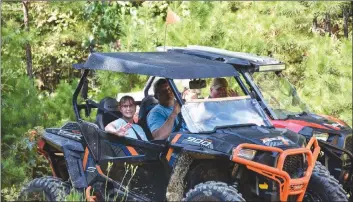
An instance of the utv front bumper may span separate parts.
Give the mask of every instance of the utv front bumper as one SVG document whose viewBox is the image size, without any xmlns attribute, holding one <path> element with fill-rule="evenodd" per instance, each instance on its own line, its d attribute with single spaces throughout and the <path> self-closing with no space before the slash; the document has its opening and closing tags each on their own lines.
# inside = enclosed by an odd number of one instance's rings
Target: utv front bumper
<svg viewBox="0 0 353 202">
<path fill-rule="evenodd" d="M 318 142 L 314 136 L 310 140 L 306 147 L 307 148 L 303 148 L 291 149 L 283 150 L 279 148 L 252 144 L 241 144 L 234 148 L 231 158 L 232 161 L 241 164 L 245 165 L 248 169 L 253 171 L 259 174 L 269 178 L 277 182 L 279 186 L 279 196 L 281 201 L 287 201 L 289 195 L 297 195 L 297 201 L 302 201 L 316 162 L 320 149 Z M 268 152 L 276 152 L 279 154 L 277 163 L 276 167 L 273 167 L 259 163 L 246 159 L 239 157 L 238 155 L 242 149 L 249 149 Z M 289 156 L 297 155 L 304 154 L 308 165 L 302 177 L 294 179 L 292 179 L 288 173 L 283 170 L 286 158 Z"/>
</svg>

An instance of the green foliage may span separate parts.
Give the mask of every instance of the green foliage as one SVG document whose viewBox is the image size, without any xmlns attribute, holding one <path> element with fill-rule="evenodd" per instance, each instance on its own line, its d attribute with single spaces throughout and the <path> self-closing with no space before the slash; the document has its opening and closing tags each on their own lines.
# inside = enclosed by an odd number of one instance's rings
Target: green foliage
<svg viewBox="0 0 353 202">
<path fill-rule="evenodd" d="M 131 8 L 131 2 L 115 2 L 108 4 L 108 2 L 96 2 L 96 1 L 85 6 L 85 10 L 84 17 L 88 22 L 90 28 L 95 39 L 97 44 L 108 44 L 118 39 L 121 34 L 120 27 L 121 21 L 117 18 L 120 14 L 125 12 L 125 10 Z"/>
<path fill-rule="evenodd" d="M 1 119 L 2 143 L 3 145 L 2 150 L 9 146 L 30 128 L 41 124 L 40 116 L 40 112 L 41 106 L 37 103 L 39 103 L 38 92 L 31 81 L 25 76 L 16 75 L 16 73 L 14 73 L 4 65 L 2 76 L 2 91 L 1 114 Z M 10 75 L 6 77 L 6 75 Z"/>
<path fill-rule="evenodd" d="M 65 201 L 85 201 L 85 198 L 83 194 L 74 189 L 73 188 L 70 192 L 70 194 L 66 196 Z"/>
<path fill-rule="evenodd" d="M 60 82 L 60 80 L 66 80 L 71 81 L 72 77 L 80 75 L 80 72 L 72 68 L 72 64 L 81 62 L 87 57 L 89 47 L 87 42 L 89 39 L 86 22 L 83 18 L 82 8 L 85 2 L 79 2 L 75 4 L 68 4 L 68 2 L 38 2 L 36 3 L 32 3 L 30 9 L 30 15 L 32 16 L 31 27 L 31 34 L 33 35 L 33 39 L 31 40 L 33 60 L 33 70 L 41 88 L 53 92 L 56 87 Z"/>
<path fill-rule="evenodd" d="M 54 127 L 54 126 L 58 127 L 64 124 L 65 122 L 75 120 L 72 103 L 72 95 L 76 88 L 78 82 L 77 83 L 77 79 L 70 84 L 68 82 L 62 81 L 57 87 L 56 92 L 46 95 L 43 92 L 40 97 L 41 109 L 40 113 L 41 117 L 41 125 L 44 127 Z"/>
<path fill-rule="evenodd" d="M 25 76 L 21 76 L 15 77 L 12 73 L 12 77 L 2 78 L 3 83 L 2 86 L 2 107 L 1 116 L 2 123 L 1 128 L 2 134 L 2 145 L 9 146 L 30 128 L 40 125 L 45 127 L 54 126 L 58 126 L 66 121 L 74 119 L 71 100 L 72 94 L 77 84 L 77 81 L 70 85 L 70 84 L 63 82 L 59 85 L 56 92 L 49 95 L 45 96 L 46 93 L 39 93 L 30 80 Z M 6 75 L 6 68 L 2 75 Z"/>
<path fill-rule="evenodd" d="M 1 198 L 2 201 L 14 201 L 18 200 L 18 196 L 21 190 L 17 185 L 11 185 L 13 186 L 6 187 L 1 190 L 2 197 Z"/>
<path fill-rule="evenodd" d="M 316 46 L 308 50 L 308 55 L 304 63 L 306 67 L 309 66 L 304 73 L 302 80 L 298 82 L 299 90 L 304 100 L 309 103 L 311 107 L 315 112 L 323 114 L 328 114 L 344 120 L 349 124 L 352 124 L 352 87 L 351 89 L 352 81 L 352 46 L 351 42 L 347 40 L 335 41 L 327 37 L 325 39 L 324 43 L 319 43 L 319 37 L 314 37 L 318 42 Z"/>
<path fill-rule="evenodd" d="M 111 74 L 111 72 L 97 72 L 96 76 L 97 82 L 97 86 L 95 87 L 91 86 L 91 88 L 96 91 L 90 96 L 97 100 L 100 100 L 108 96 L 112 97 L 116 97 L 118 93 L 132 92 L 141 90 L 146 81 L 147 81 L 148 77 L 140 75 L 128 75 L 120 73 Z"/>
<path fill-rule="evenodd" d="M 24 183 L 25 179 L 29 179 L 29 177 L 36 177 L 49 174 L 49 167 L 47 160 L 42 156 L 37 154 L 36 143 L 39 140 L 43 133 L 43 128 L 39 127 L 34 128 L 36 129 L 29 129 L 26 133 L 18 135 L 19 140 L 10 145 L 2 141 L 2 171 L 1 175 L 2 179 L 2 187 L 9 187 L 12 185 L 16 184 L 20 185 Z"/>
<path fill-rule="evenodd" d="M 37 154 L 35 145 L 37 138 L 33 138 L 32 131 L 30 129 L 36 126 L 50 127 L 59 126 L 69 120 L 74 120 L 74 116 L 71 101 L 72 93 L 78 82 L 74 82 L 71 86 L 67 83 L 63 82 L 59 84 L 56 92 L 48 95 L 44 92 L 40 93 L 31 80 L 3 64 L 2 79 L 2 99 L 1 118 L 2 122 L 1 126 L 2 136 L 1 148 L 2 162 L 2 187 L 8 187 L 14 184 L 20 185 L 26 179 L 43 175 L 48 173 L 48 163 L 43 156 Z M 37 134 L 41 134 L 42 130 L 36 128 Z M 6 195 L 9 197 L 11 196 L 7 192 L 1 195 Z M 6 65 L 8 61 L 2 60 Z M 11 191 L 10 188 L 6 191 Z"/>
</svg>

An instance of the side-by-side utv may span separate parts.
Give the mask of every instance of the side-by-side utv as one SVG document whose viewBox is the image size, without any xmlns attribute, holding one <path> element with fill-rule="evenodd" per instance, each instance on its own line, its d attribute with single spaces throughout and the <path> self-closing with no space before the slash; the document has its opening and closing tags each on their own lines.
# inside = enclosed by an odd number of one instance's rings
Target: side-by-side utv
<svg viewBox="0 0 353 202">
<path fill-rule="evenodd" d="M 192 55 L 211 60 L 218 61 L 232 65 L 241 75 L 248 87 L 249 91 L 243 88 L 243 92 L 248 95 L 251 94 L 256 98 L 276 128 L 285 128 L 305 136 L 308 140 L 312 137 L 316 137 L 322 150 L 318 160 L 327 167 L 331 174 L 342 183 L 345 189 L 352 198 L 353 190 L 353 168 L 352 164 L 353 160 L 353 144 L 352 129 L 348 124 L 343 121 L 333 117 L 325 115 L 319 115 L 312 113 L 303 101 L 299 97 L 295 88 L 282 73 L 285 69 L 285 64 L 273 58 L 238 52 L 234 52 L 216 48 L 191 45 L 186 47 L 168 47 L 168 52 L 177 52 L 189 55 Z M 163 51 L 161 47 L 158 48 Z"/>
<path fill-rule="evenodd" d="M 288 130 L 275 129 L 258 102 L 252 95 L 239 97 L 216 98 L 183 100 L 173 79 L 190 79 L 190 88 L 205 88 L 205 78 L 229 77 L 246 90 L 246 86 L 239 78 L 239 74 L 232 65 L 184 54 L 172 52 L 120 52 L 118 53 L 92 53 L 84 64 L 74 66 L 85 71 L 73 95 L 73 107 L 77 120 L 66 124 L 60 128 L 47 128 L 38 145 L 39 152 L 47 158 L 51 165 L 53 176 L 34 179 L 23 188 L 19 200 L 32 200 L 61 201 L 75 190 L 82 194 L 89 201 L 236 201 L 347 201 L 347 194 L 339 183 L 322 164 L 316 161 L 320 151 L 317 139 L 313 137 L 307 141 L 303 136 Z M 184 122 L 188 130 L 172 132 L 167 140 L 154 140 L 150 136 L 149 141 L 115 136 L 104 131 L 104 127 L 111 121 L 122 117 L 116 99 L 107 97 L 97 102 L 87 96 L 87 92 L 83 93 L 85 99 L 78 99 L 80 92 L 87 91 L 87 86 L 83 89 L 90 71 L 98 70 L 151 76 L 145 87 L 146 93 L 156 77 L 166 78 L 168 84 L 172 90 L 176 101 L 181 107 L 181 113 L 178 119 Z M 146 95 L 145 99 L 137 103 L 142 111 L 141 120 L 146 120 L 147 113 L 156 103 L 148 99 L 154 97 Z M 84 116 L 96 112 L 97 119 L 94 123 L 84 120 Z M 145 132 L 150 129 L 141 124 Z"/>
</svg>

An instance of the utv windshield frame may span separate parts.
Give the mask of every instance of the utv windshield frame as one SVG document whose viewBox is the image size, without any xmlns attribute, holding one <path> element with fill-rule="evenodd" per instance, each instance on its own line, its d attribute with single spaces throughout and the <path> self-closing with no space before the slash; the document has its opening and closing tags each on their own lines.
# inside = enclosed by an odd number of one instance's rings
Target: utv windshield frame
<svg viewBox="0 0 353 202">
<path fill-rule="evenodd" d="M 274 111 L 271 109 L 265 101 L 256 85 L 251 79 L 245 77 L 244 72 L 252 72 L 259 71 L 260 66 L 275 66 L 273 65 L 283 66 L 284 64 L 282 62 L 269 57 L 264 57 L 246 53 L 228 51 L 216 48 L 209 47 L 188 45 L 187 47 L 167 47 L 167 52 L 176 53 L 181 53 L 187 55 L 191 55 L 207 59 L 211 61 L 217 61 L 222 64 L 227 64 L 231 65 L 235 69 L 242 75 L 246 83 L 249 85 L 250 89 L 247 88 L 241 80 L 239 75 L 235 78 L 240 85 L 245 94 L 257 99 L 258 101 L 268 113 L 271 118 L 276 120 L 278 118 Z M 164 51 L 160 48 L 157 48 L 157 50 Z M 255 95 L 250 92 L 254 91 Z"/>
<path fill-rule="evenodd" d="M 236 97 L 215 98 L 203 99 L 193 99 L 186 101 L 181 110 L 182 114 L 190 132 L 193 133 L 212 133 L 221 128 L 226 128 L 239 127 L 253 125 L 269 127 L 272 127 L 272 125 L 265 113 L 260 106 L 256 99 L 253 99 L 249 96 L 240 96 Z M 230 110 L 233 113 L 229 113 Z M 220 116 L 221 113 L 224 116 Z"/>
</svg>

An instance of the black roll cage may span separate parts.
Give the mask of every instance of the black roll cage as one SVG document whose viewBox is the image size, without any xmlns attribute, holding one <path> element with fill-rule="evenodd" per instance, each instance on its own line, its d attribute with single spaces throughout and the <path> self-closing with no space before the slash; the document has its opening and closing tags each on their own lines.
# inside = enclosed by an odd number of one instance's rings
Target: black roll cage
<svg viewBox="0 0 353 202">
<path fill-rule="evenodd" d="M 86 102 L 86 104 L 78 104 L 77 101 L 78 96 L 81 90 L 84 86 L 86 79 L 90 71 L 89 69 L 85 69 L 75 90 L 73 96 L 72 100 L 74 112 L 76 117 L 77 122 L 78 121 L 82 119 L 80 115 L 80 110 L 85 109 L 86 113 L 86 115 L 90 113 L 90 109 L 93 108 L 97 108 L 97 104 L 87 98 L 83 98 Z M 180 106 L 181 106 L 185 103 L 184 102 L 173 80 L 174 79 L 166 78 L 167 81 L 172 90 L 175 97 Z M 235 75 L 234 78 L 237 82 L 242 90 L 246 95 L 250 95 L 253 99 L 253 96 L 240 78 L 241 77 Z M 143 90 L 145 98 L 147 95 L 148 97 L 148 92 L 152 85 L 154 80 L 155 80 L 156 76 L 150 76 L 145 85 Z"/>
<path fill-rule="evenodd" d="M 83 87 L 87 77 L 90 71 L 89 69 L 85 69 L 83 73 L 77 86 L 74 92 L 72 100 L 73 106 L 74 111 L 76 118 L 77 121 L 82 120 L 81 116 L 80 115 L 80 110 L 84 109 L 86 110 L 86 114 L 89 114 L 90 109 L 93 108 L 97 108 L 97 104 L 87 98 L 84 98 L 86 102 L 86 104 L 78 104 L 77 101 L 78 96 L 80 92 Z M 178 102 L 181 107 L 184 103 L 184 101 L 183 101 L 180 93 L 178 93 L 178 90 L 173 80 L 174 79 L 166 78 L 168 83 L 172 90 L 174 95 Z M 145 98 L 148 94 L 148 91 L 152 84 L 155 78 L 155 76 L 151 76 L 148 80 L 144 88 L 144 90 Z"/>
<path fill-rule="evenodd" d="M 88 70 L 84 70 L 84 73 L 83 73 L 79 82 L 74 92 L 72 100 L 73 106 L 74 111 L 76 118 L 77 121 L 81 120 L 80 113 L 79 113 L 81 109 L 86 109 L 88 108 L 87 104 L 88 104 L 87 102 L 86 105 L 79 104 L 81 105 L 79 105 L 77 104 L 77 100 L 79 93 L 81 90 L 87 77 L 90 70 L 86 69 Z M 93 107 L 92 105 L 91 107 Z"/>
</svg>

